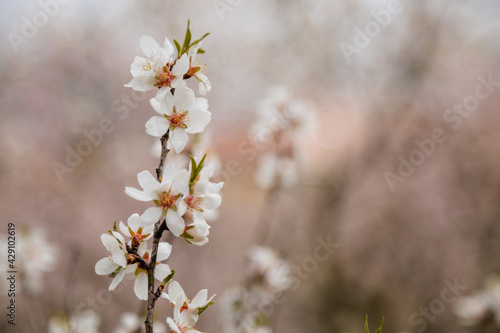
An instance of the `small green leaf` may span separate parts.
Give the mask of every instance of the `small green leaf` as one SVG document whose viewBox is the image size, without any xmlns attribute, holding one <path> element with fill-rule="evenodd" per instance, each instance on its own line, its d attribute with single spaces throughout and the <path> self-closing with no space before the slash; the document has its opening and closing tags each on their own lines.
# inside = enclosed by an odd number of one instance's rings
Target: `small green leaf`
<svg viewBox="0 0 500 333">
<path fill-rule="evenodd" d="M 188 51 L 191 39 L 191 34 L 189 26 L 190 24 L 190 20 L 188 20 L 187 28 L 185 37 L 182 48 L 180 54 L 181 55 L 187 52 Z"/>
<path fill-rule="evenodd" d="M 118 231 L 118 229 L 116 225 L 117 222 L 115 221 L 114 220 L 113 231 Z"/>
<path fill-rule="evenodd" d="M 204 54 L 205 53 L 204 49 L 200 48 L 199 48 L 197 52 L 197 54 Z"/>
<path fill-rule="evenodd" d="M 177 50 L 178 59 L 180 57 L 180 53 L 181 49 L 180 45 L 178 41 L 174 39 L 173 41 L 174 41 L 175 46 Z"/>
<path fill-rule="evenodd" d="M 172 280 L 173 277 L 175 273 L 175 270 L 172 270 L 170 274 L 162 281 L 162 285 L 164 285 L 164 286 L 171 280 Z"/>
<path fill-rule="evenodd" d="M 368 315 L 366 315 L 365 324 L 365 333 L 369 333 L 368 320 Z"/>
<path fill-rule="evenodd" d="M 377 329 L 376 333 L 381 333 L 382 331 L 382 329 L 384 321 L 384 317 L 382 317 L 381 323 L 379 328 Z"/>
<path fill-rule="evenodd" d="M 211 33 L 205 33 L 202 37 L 193 42 L 189 45 L 188 49 L 193 46 L 199 43 L 200 42 L 210 34 Z"/>
<path fill-rule="evenodd" d="M 198 310 L 198 315 L 200 315 L 210 306 L 214 304 L 214 302 L 212 301 L 210 302 L 206 305 L 204 307 L 200 307 Z"/>
</svg>

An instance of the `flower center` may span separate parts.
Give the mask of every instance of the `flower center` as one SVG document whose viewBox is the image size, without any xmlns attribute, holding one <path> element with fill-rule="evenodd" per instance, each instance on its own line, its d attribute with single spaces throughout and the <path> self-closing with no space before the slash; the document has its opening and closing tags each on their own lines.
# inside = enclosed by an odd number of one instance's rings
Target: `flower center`
<svg viewBox="0 0 500 333">
<path fill-rule="evenodd" d="M 188 115 L 187 117 L 188 111 L 184 111 L 182 110 L 179 112 L 175 112 L 170 116 L 166 116 L 170 123 L 170 129 L 173 130 L 177 127 L 184 129 L 188 127 L 186 126 L 185 121 L 189 120 L 189 119 Z"/>
<path fill-rule="evenodd" d="M 176 200 L 177 199 L 175 195 L 170 194 L 170 190 L 169 192 L 165 192 L 165 191 L 161 193 L 159 200 L 159 206 L 166 210 L 173 206 Z"/>
<path fill-rule="evenodd" d="M 170 86 L 172 81 L 176 77 L 171 73 L 170 68 L 170 66 L 167 62 L 167 65 L 163 67 L 162 71 L 155 77 L 156 81 L 155 86 L 160 87 L 166 86 Z"/>
<path fill-rule="evenodd" d="M 203 209 L 200 208 L 200 205 L 203 199 L 203 197 L 190 196 L 185 199 L 185 200 L 187 207 L 193 210 L 200 211 L 198 212 L 203 212 Z"/>
</svg>

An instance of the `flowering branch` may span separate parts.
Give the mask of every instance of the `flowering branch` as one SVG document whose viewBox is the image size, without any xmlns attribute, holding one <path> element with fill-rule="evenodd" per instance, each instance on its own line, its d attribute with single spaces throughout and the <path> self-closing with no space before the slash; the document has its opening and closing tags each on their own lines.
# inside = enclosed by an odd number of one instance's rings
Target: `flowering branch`
<svg viewBox="0 0 500 333">
<path fill-rule="evenodd" d="M 147 311 L 144 323 L 146 333 L 153 333 L 153 315 L 156 302 L 162 297 L 167 298 L 174 307 L 174 318 L 166 318 L 171 332 L 198 332 L 194 328 L 200 314 L 213 303 L 207 296 L 207 289 L 202 290 L 191 302 L 187 297 L 177 281 L 171 281 L 175 271 L 161 261 L 168 259 L 172 251 L 172 244 L 160 241 L 165 231 L 170 235 L 183 238 L 190 244 L 201 246 L 208 242 L 209 226 L 206 221 L 221 204 L 220 190 L 224 183 L 215 184 L 209 180 L 214 175 L 214 167 L 204 165 L 206 154 L 201 158 L 191 157 L 187 165 L 179 165 L 167 159 L 169 143 L 177 156 L 184 152 L 189 140 L 189 134 L 197 134 L 203 131 L 211 119 L 207 100 L 194 94 L 185 81 L 193 77 L 199 82 L 199 93 L 203 95 L 212 89 L 209 80 L 202 72 L 203 66 L 197 63 L 196 54 L 205 52 L 200 48 L 202 41 L 208 34 L 192 42 L 189 22 L 182 47 L 175 39 L 173 45 L 167 38 L 162 48 L 153 38 L 146 36 L 140 37 L 140 46 L 146 58 L 136 56 L 131 66 L 132 80 L 126 86 L 138 91 L 157 90 L 156 97 L 150 100 L 150 104 L 158 114 L 146 122 L 146 133 L 160 139 L 161 147 L 160 160 L 155 177 L 147 170 L 140 172 L 137 177 L 142 190 L 131 187 L 125 187 L 125 194 L 136 200 L 153 204 L 141 214 L 132 214 L 125 225 L 122 221 L 100 239 L 111 255 L 100 260 L 95 267 L 96 273 L 114 278 L 108 290 L 114 290 L 126 274 L 133 272 L 136 278 L 133 290 L 139 299 L 147 302 Z M 149 251 L 147 241 L 152 238 L 152 247 Z M 155 280 L 161 281 L 156 288 Z M 168 293 L 163 292 L 168 285 Z"/>
</svg>

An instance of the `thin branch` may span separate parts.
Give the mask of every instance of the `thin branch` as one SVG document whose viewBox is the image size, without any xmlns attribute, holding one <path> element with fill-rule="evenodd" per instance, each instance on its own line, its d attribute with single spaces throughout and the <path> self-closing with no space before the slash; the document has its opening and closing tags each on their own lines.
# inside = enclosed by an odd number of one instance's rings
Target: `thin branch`
<svg viewBox="0 0 500 333">
<path fill-rule="evenodd" d="M 156 300 L 160 297 L 162 289 L 161 284 L 156 291 L 155 288 L 155 280 L 154 275 L 158 251 L 159 243 L 164 231 L 168 230 L 166 223 L 165 218 L 161 217 L 159 221 L 156 223 L 154 228 L 153 243 L 150 262 L 147 267 L 148 275 L 148 289 L 147 312 L 145 323 L 146 333 L 153 333 L 153 317 L 155 304 Z M 170 131 L 169 130 L 160 138 L 161 146 L 161 153 L 159 167 L 156 169 L 157 179 L 161 182 L 166 160 L 169 150 L 167 146 Z"/>
<path fill-rule="evenodd" d="M 162 177 L 166 159 L 169 150 L 167 147 L 167 142 L 169 138 L 169 136 L 170 130 L 166 130 L 168 131 L 161 137 L 161 153 L 160 162 L 158 167 L 156 170 L 157 178 L 160 182 Z"/>
</svg>

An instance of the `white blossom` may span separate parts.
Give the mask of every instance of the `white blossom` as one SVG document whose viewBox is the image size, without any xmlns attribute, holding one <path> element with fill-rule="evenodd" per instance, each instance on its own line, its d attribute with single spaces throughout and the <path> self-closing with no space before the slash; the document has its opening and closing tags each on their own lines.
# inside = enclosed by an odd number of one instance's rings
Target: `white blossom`
<svg viewBox="0 0 500 333">
<path fill-rule="evenodd" d="M 157 100 L 161 100 L 172 88 L 176 88 L 183 83 L 183 77 L 189 69 L 189 57 L 185 54 L 177 60 L 174 54 L 174 48 L 171 42 L 166 37 L 163 48 L 152 38 L 148 36 L 142 36 L 140 39 L 140 46 L 146 58 L 137 56 L 134 60 L 131 66 L 131 72 L 134 78 L 126 86 L 138 91 L 146 91 L 159 88 L 156 96 Z"/>
<path fill-rule="evenodd" d="M 155 111 L 161 116 L 155 116 L 148 120 L 146 124 L 146 132 L 151 135 L 157 137 L 161 137 L 170 129 L 170 139 L 176 153 L 179 154 L 184 148 L 189 140 L 188 133 L 198 133 L 202 131 L 210 121 L 211 115 L 208 109 L 208 103 L 205 98 L 195 97 L 193 91 L 186 87 L 180 87 L 175 90 L 174 94 L 167 94 L 160 102 L 155 99 L 151 99 L 150 103 Z"/>
<path fill-rule="evenodd" d="M 178 171 L 174 165 L 169 164 L 164 168 L 164 172 L 160 182 L 148 171 L 143 171 L 138 174 L 138 180 L 143 191 L 130 187 L 126 187 L 125 193 L 136 200 L 147 202 L 152 200 L 156 205 L 147 209 L 141 216 L 144 226 L 148 226 L 154 224 L 163 216 L 165 216 L 166 223 L 169 230 L 177 237 L 183 233 L 185 228 L 185 224 L 182 218 L 186 210 L 186 206 L 181 197 L 189 191 L 189 172 L 184 169 Z"/>
</svg>

